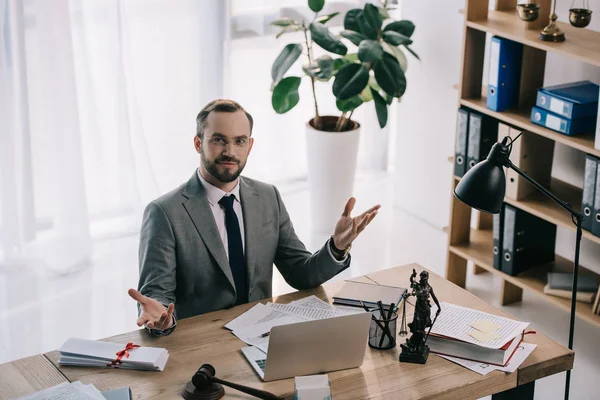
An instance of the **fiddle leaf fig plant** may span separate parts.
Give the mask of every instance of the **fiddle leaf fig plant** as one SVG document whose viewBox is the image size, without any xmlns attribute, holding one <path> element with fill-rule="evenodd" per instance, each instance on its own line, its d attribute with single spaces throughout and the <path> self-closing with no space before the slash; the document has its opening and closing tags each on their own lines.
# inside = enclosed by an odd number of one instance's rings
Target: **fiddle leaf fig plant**
<svg viewBox="0 0 600 400">
<path fill-rule="evenodd" d="M 283 114 L 294 108 L 300 100 L 298 90 L 302 80 L 301 76 L 286 76 L 286 74 L 302 55 L 306 58 L 302 66 L 303 76 L 311 82 L 315 116 L 312 121 L 313 127 L 318 130 L 341 131 L 353 128 L 349 122 L 355 109 L 366 103 L 373 102 L 380 127 L 385 127 L 388 119 L 388 106 L 405 94 L 407 61 L 405 50 L 419 60 L 417 53 L 410 47 L 415 26 L 411 21 L 405 20 L 394 21 L 389 16 L 392 0 L 382 0 L 380 6 L 368 3 L 361 9 L 351 9 L 343 17 L 343 30 L 335 34 L 326 24 L 340 13 L 320 15 L 326 0 L 308 0 L 308 6 L 315 14 L 311 22 L 291 20 L 289 17 L 274 21 L 270 24 L 282 28 L 277 37 L 290 32 L 304 32 L 304 43 L 287 44 L 273 63 L 271 72 L 272 80 L 272 107 L 278 113 Z M 315 87 L 320 82 L 328 82 L 333 79 L 332 92 L 336 100 L 336 106 L 341 113 L 334 127 L 323 124 L 320 116 Z M 315 58 L 314 46 L 320 47 L 329 53 Z"/>
</svg>

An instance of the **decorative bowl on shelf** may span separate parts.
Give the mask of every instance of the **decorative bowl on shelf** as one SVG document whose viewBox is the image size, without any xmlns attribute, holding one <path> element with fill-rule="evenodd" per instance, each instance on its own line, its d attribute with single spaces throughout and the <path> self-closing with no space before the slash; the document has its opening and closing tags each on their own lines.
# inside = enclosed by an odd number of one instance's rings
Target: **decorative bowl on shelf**
<svg viewBox="0 0 600 400">
<path fill-rule="evenodd" d="M 569 20 L 572 26 L 581 28 L 585 27 L 590 24 L 592 11 L 588 9 L 580 8 L 574 8 L 569 10 Z"/>
<path fill-rule="evenodd" d="M 537 20 L 539 16 L 540 5 L 536 3 L 526 3 L 517 5 L 517 10 L 519 18 L 524 21 L 531 22 Z"/>
</svg>

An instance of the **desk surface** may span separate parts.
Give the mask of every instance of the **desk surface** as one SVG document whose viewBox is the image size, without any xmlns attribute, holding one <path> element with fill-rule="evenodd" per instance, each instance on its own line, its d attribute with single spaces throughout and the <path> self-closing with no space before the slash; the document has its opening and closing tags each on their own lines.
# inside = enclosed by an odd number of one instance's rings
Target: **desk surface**
<svg viewBox="0 0 600 400">
<path fill-rule="evenodd" d="M 68 381 L 61 373 L 44 355 L 39 354 L 37 355 L 20 359 L 0 365 L 0 399 L 12 399 L 28 395 L 36 392 L 56 385 Z"/>
<path fill-rule="evenodd" d="M 129 385 L 136 399 L 180 399 L 181 390 L 201 364 L 210 363 L 216 368 L 217 376 L 223 379 L 263 389 L 279 395 L 291 396 L 293 389 L 293 378 L 267 383 L 262 382 L 240 352 L 240 348 L 247 346 L 222 326 L 256 304 L 252 303 L 179 321 L 176 331 L 168 337 L 150 337 L 143 329 L 105 339 L 109 342 L 126 343 L 130 341 L 146 346 L 166 347 L 171 355 L 164 372 L 152 372 L 58 366 L 58 351 L 47 353 L 46 357 L 71 381 L 79 380 L 85 383 L 93 383 L 100 391 Z M 328 373 L 334 399 L 396 399 L 474 399 L 509 389 L 543 377 L 571 369 L 574 361 L 574 353 L 538 332 L 534 335 L 527 335 L 524 341 L 538 344 L 536 349 L 515 373 L 509 374 L 497 371 L 483 376 L 431 354 L 426 365 L 398 363 L 399 348 L 385 351 L 372 350 L 368 345 L 363 365 L 359 368 Z M 440 301 L 446 301 L 503 316 L 509 316 L 441 277 L 430 272 L 430 281 Z M 407 287 L 413 266 L 419 271 L 424 268 L 413 264 L 377 272 L 355 280 Z M 344 282 L 335 282 L 312 290 L 293 293 L 273 298 L 275 302 L 285 303 L 313 294 L 328 301 Z M 246 398 L 250 397 L 226 387 L 226 398 Z M 413 307 L 407 305 L 408 321 L 412 319 Z"/>
</svg>

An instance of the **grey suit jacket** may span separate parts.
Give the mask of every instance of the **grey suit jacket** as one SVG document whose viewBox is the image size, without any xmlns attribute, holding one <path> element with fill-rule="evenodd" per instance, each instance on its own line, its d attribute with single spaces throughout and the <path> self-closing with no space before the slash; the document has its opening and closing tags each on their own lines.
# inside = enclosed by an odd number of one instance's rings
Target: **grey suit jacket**
<svg viewBox="0 0 600 400">
<path fill-rule="evenodd" d="M 190 180 L 185 184 L 150 203 L 145 209 L 140 237 L 139 257 L 140 267 L 139 292 L 164 304 L 175 303 L 175 316 L 179 319 L 234 306 L 236 299 L 235 285 L 226 254 L 202 183 L 195 172 Z M 326 247 L 327 243 L 316 254 L 311 254 L 297 236 L 278 190 L 273 186 L 241 176 L 240 181 L 240 194 L 244 220 L 246 265 L 249 288 L 249 302 L 272 297 L 272 272 L 274 263 L 287 282 L 297 290 L 317 287 L 349 266 L 350 257 L 341 265 L 333 260 Z"/>
</svg>

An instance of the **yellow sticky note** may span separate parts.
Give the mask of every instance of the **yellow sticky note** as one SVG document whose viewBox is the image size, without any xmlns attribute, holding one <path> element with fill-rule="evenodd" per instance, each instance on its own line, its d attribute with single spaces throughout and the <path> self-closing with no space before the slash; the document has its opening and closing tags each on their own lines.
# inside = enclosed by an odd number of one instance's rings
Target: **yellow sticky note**
<svg viewBox="0 0 600 400">
<path fill-rule="evenodd" d="M 488 333 L 496 331 L 501 326 L 496 323 L 492 322 L 488 320 L 479 320 L 474 322 L 473 323 L 472 321 L 471 326 L 477 330 L 484 333 Z"/>
<path fill-rule="evenodd" d="M 497 334 L 492 332 L 486 333 L 477 330 L 473 330 L 469 332 L 470 336 L 483 343 L 485 343 L 493 340 L 499 337 Z"/>
</svg>

